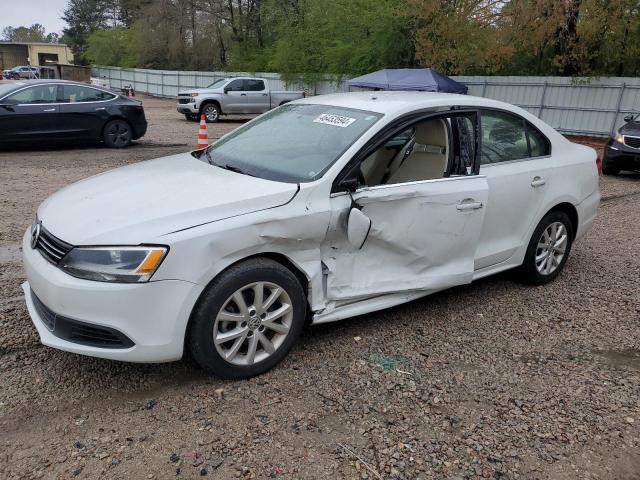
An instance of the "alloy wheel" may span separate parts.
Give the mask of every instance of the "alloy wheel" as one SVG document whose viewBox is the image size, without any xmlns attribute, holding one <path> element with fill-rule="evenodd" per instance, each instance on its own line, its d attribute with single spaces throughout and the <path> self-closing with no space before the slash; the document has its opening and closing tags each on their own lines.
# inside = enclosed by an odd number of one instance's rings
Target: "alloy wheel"
<svg viewBox="0 0 640 480">
<path fill-rule="evenodd" d="M 107 131 L 107 135 L 110 139 L 113 145 L 118 146 L 123 146 L 127 145 L 130 139 L 131 132 L 129 126 L 122 122 L 113 122 L 109 127 Z"/>
<path fill-rule="evenodd" d="M 218 109 L 214 106 L 216 105 L 209 104 L 204 107 L 203 112 L 207 121 L 211 122 L 215 122 L 218 118 Z"/>
<path fill-rule="evenodd" d="M 215 348 L 222 358 L 231 364 L 248 366 L 263 361 L 274 353 L 283 343 L 290 331 L 293 320 L 293 310 L 291 300 L 285 289 L 275 283 L 267 282 L 255 282 L 247 285 L 239 289 L 226 300 L 216 317 L 213 330 L 213 337 Z"/>
<path fill-rule="evenodd" d="M 568 232 L 565 226 L 562 222 L 553 222 L 544 230 L 538 242 L 535 257 L 535 263 L 537 271 L 543 275 L 550 275 L 558 268 L 562 261 L 566 251 L 568 240 Z"/>
</svg>

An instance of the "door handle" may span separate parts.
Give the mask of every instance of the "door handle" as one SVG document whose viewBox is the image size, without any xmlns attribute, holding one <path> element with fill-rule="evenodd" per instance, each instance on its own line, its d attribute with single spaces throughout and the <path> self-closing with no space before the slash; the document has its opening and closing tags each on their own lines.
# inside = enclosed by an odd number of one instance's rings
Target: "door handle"
<svg viewBox="0 0 640 480">
<path fill-rule="evenodd" d="M 240 96 L 247 96 L 247 94 L 245 93 L 241 93 Z"/>
<path fill-rule="evenodd" d="M 460 211 L 464 211 L 475 210 L 479 209 L 483 207 L 483 205 L 481 202 L 477 202 L 473 199 L 464 199 L 463 201 L 456 205 L 456 209 Z"/>
<path fill-rule="evenodd" d="M 53 108 L 49 109 L 44 109 L 43 112 L 52 112 L 56 111 L 56 108 Z"/>
<path fill-rule="evenodd" d="M 262 96 L 266 96 L 265 97 L 269 95 L 267 93 L 263 93 Z"/>
<path fill-rule="evenodd" d="M 106 107 L 97 107 L 95 110 L 97 111 L 102 110 L 106 110 Z"/>
<path fill-rule="evenodd" d="M 532 187 L 536 188 L 542 186 L 546 184 L 546 180 L 542 177 L 538 176 L 535 176 L 532 181 L 531 184 Z"/>
</svg>

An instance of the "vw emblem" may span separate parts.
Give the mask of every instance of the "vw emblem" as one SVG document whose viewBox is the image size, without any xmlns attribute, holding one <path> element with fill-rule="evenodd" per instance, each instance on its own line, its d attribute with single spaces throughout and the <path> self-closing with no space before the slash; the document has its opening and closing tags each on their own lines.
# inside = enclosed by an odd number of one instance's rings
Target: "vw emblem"
<svg viewBox="0 0 640 480">
<path fill-rule="evenodd" d="M 41 230 L 41 226 L 40 222 L 39 222 L 32 224 L 31 233 L 31 246 L 34 250 L 35 249 L 40 235 Z"/>
</svg>

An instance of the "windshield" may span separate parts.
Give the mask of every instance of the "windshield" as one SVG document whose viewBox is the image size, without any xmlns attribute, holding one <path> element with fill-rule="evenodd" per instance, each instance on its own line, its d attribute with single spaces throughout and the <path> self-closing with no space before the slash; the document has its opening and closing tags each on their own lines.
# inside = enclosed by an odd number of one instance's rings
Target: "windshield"
<svg viewBox="0 0 640 480">
<path fill-rule="evenodd" d="M 383 115 L 360 110 L 322 105 L 300 104 L 290 104 L 271 111 L 231 133 L 209 148 L 207 156 L 214 165 L 262 178 L 279 181 L 295 183 L 312 181 L 318 178 L 360 137 Z"/>
<path fill-rule="evenodd" d="M 25 85 L 24 83 L 20 83 L 14 82 L 15 83 L 0 84 L 0 98 L 1 98 L 8 93 L 16 89 L 16 86 Z"/>
<path fill-rule="evenodd" d="M 222 86 L 225 82 L 229 80 L 228 78 L 222 78 L 224 79 L 220 79 L 209 85 L 207 88 L 218 88 Z"/>
</svg>

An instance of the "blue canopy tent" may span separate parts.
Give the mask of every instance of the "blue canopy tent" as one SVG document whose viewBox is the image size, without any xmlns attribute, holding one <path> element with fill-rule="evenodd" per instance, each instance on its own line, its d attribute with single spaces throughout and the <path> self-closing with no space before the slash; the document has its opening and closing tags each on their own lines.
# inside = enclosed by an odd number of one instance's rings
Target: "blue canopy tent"
<svg viewBox="0 0 640 480">
<path fill-rule="evenodd" d="M 466 94 L 468 90 L 466 86 L 430 68 L 424 68 L 422 69 L 385 69 L 370 73 L 353 79 L 347 80 L 347 85 L 351 87 L 370 88 L 385 90 L 405 90 L 439 92 Z"/>
</svg>

